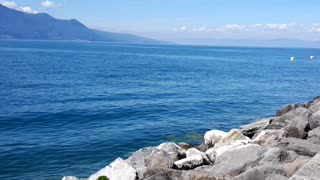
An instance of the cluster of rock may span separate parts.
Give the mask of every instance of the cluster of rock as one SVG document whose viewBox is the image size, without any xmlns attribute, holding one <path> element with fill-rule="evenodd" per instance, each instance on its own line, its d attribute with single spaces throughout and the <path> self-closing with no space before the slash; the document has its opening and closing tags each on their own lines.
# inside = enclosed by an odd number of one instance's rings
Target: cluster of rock
<svg viewBox="0 0 320 180">
<path fill-rule="evenodd" d="M 191 145 L 184 143 L 177 144 L 173 143 L 164 143 L 156 147 L 149 147 L 141 149 L 134 153 L 126 160 L 119 158 L 109 165 L 86 179 L 91 180 L 96 180 L 100 177 L 106 177 L 112 180 L 135 180 L 139 179 L 152 180 L 220 180 L 228 179 L 237 180 L 283 180 L 287 179 L 294 180 L 313 180 L 320 179 L 320 99 L 319 97 L 306 104 L 300 104 L 288 105 L 277 111 L 276 116 L 260 120 L 248 125 L 243 126 L 238 129 L 233 129 L 228 132 L 213 130 L 206 132 L 204 136 L 204 143 L 199 146 L 193 147 Z M 77 180 L 77 177 L 64 177 L 63 180 Z"/>
</svg>

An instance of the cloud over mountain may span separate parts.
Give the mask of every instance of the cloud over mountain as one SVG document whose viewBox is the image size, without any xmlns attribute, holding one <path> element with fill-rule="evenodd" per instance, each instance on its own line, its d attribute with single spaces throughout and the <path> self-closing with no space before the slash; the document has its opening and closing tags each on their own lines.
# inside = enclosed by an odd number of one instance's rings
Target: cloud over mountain
<svg viewBox="0 0 320 180">
<path fill-rule="evenodd" d="M 1 4 L 9 8 L 13 9 L 17 8 L 17 6 L 16 2 L 12 1 L 0 1 Z"/>
<path fill-rule="evenodd" d="M 56 4 L 54 2 L 47 0 L 45 1 L 44 1 L 41 3 L 42 7 L 46 8 L 47 9 L 55 8 L 56 6 Z"/>
<path fill-rule="evenodd" d="M 2 0 L 1 2 L 0 0 L 0 4 L 2 4 L 2 5 L 11 9 L 17 10 L 23 12 L 31 14 L 35 14 L 39 13 L 31 8 L 32 7 L 27 6 L 19 7 L 15 1 L 10 1 Z"/>
</svg>

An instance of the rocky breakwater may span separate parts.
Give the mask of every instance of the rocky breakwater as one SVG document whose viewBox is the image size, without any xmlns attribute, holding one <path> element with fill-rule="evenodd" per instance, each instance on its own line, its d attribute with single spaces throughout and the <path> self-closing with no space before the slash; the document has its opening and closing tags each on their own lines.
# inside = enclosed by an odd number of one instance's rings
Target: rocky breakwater
<svg viewBox="0 0 320 180">
<path fill-rule="evenodd" d="M 243 126 L 238 129 L 233 129 L 228 132 L 213 130 L 206 132 L 204 136 L 204 143 L 199 146 L 193 147 L 185 143 L 176 144 L 174 143 L 164 143 L 156 147 L 149 147 L 141 149 L 134 153 L 127 159 L 123 160 L 119 158 L 112 163 L 86 179 L 91 180 L 103 179 L 120 180 L 135 180 L 139 179 L 152 180 L 222 180 L 226 179 L 235 180 L 283 180 L 287 179 L 294 180 L 313 180 L 320 179 L 320 99 L 319 97 L 308 103 L 289 105 L 284 107 L 277 111 L 275 116 L 257 121 L 251 124 Z M 77 177 L 63 177 L 63 180 L 77 180 Z"/>
</svg>

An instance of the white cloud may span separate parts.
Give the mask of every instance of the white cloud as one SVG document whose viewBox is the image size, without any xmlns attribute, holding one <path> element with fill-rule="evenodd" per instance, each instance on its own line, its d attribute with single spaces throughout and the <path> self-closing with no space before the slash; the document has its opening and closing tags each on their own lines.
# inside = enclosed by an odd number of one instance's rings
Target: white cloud
<svg viewBox="0 0 320 180">
<path fill-rule="evenodd" d="M 194 27 L 180 26 L 181 27 L 173 28 L 174 33 L 175 32 L 199 32 L 197 33 L 204 32 L 210 32 L 214 30 L 212 28 L 208 28 L 207 26 Z"/>
<path fill-rule="evenodd" d="M 41 4 L 44 8 L 49 9 L 56 7 L 56 4 L 54 2 L 47 0 L 45 2 L 44 0 Z"/>
<path fill-rule="evenodd" d="M 309 32 L 320 33 L 320 27 L 316 27 L 318 28 L 313 28 L 309 30 Z"/>
<path fill-rule="evenodd" d="M 185 32 L 189 29 L 185 26 L 180 26 L 182 27 L 174 28 L 175 33 L 176 32 Z"/>
<path fill-rule="evenodd" d="M 215 38 L 228 39 L 252 39 L 256 40 L 261 39 L 292 39 L 315 40 L 320 40 L 320 23 L 305 23 L 307 24 L 300 23 L 288 22 L 286 23 L 269 23 L 237 24 L 214 25 L 192 26 L 181 26 L 177 28 L 174 28 L 175 36 L 180 38 L 199 39 Z"/>
<path fill-rule="evenodd" d="M 267 24 L 267 27 L 272 30 L 277 30 L 284 31 L 289 29 L 289 25 L 287 24 Z"/>
<path fill-rule="evenodd" d="M 243 25 L 232 24 L 228 25 L 227 25 L 219 27 L 209 27 L 205 26 L 195 27 L 190 27 L 182 26 L 174 29 L 175 32 L 193 32 L 197 33 L 206 32 L 222 32 L 239 30 L 247 30 L 247 26 Z"/>
<path fill-rule="evenodd" d="M 32 10 L 32 8 L 28 7 L 19 7 L 17 10 L 27 13 L 32 14 L 36 14 L 39 12 Z"/>
<path fill-rule="evenodd" d="M 211 30 L 211 29 L 205 26 L 199 26 L 201 27 L 192 28 L 192 31 L 197 32 L 210 32 Z"/>
<path fill-rule="evenodd" d="M 1 4 L 9 8 L 23 12 L 31 14 L 36 14 L 39 12 L 32 10 L 32 8 L 27 6 L 23 7 L 18 7 L 17 3 L 13 1 L 0 1 Z"/>
<path fill-rule="evenodd" d="M 252 24 L 254 25 L 250 25 L 254 28 L 260 28 L 264 26 L 261 24 Z"/>
<path fill-rule="evenodd" d="M 12 1 L 0 1 L 0 2 L 2 5 L 12 9 L 15 9 L 17 6 L 16 2 Z"/>
<path fill-rule="evenodd" d="M 229 30 L 241 30 L 245 29 L 245 26 L 236 24 L 228 24 L 230 25 L 226 25 L 222 28 L 224 29 Z"/>
<path fill-rule="evenodd" d="M 314 33 L 320 34 L 320 23 L 307 24 L 289 23 L 278 24 L 274 23 L 266 24 L 262 24 L 256 23 L 258 24 L 229 24 L 217 26 L 193 26 L 195 27 L 189 26 L 181 26 L 177 28 L 173 28 L 174 32 L 183 32 L 189 35 L 193 34 L 197 36 L 201 36 L 210 35 L 220 37 L 224 36 L 229 37 L 240 37 L 247 38 L 251 37 L 256 38 L 262 37 L 260 38 L 271 37 L 276 38 L 281 37 L 296 38 L 300 34 L 306 34 L 305 37 L 310 36 Z"/>
<path fill-rule="evenodd" d="M 311 27 L 309 28 L 308 32 L 319 33 L 320 33 L 320 24 L 318 23 L 313 23 Z"/>
</svg>

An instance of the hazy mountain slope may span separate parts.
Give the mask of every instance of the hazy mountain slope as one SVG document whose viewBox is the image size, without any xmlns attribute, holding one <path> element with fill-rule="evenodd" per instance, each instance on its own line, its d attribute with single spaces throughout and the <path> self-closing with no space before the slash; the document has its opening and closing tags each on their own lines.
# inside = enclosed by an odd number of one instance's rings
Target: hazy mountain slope
<svg viewBox="0 0 320 180">
<path fill-rule="evenodd" d="M 119 33 L 107 32 L 96 30 L 92 30 L 96 35 L 98 39 L 105 41 L 116 42 L 128 42 L 128 43 L 132 42 L 139 43 L 166 43 L 168 42 L 160 41 L 156 40 L 139 36 L 128 34 Z"/>
<path fill-rule="evenodd" d="M 30 14 L 11 9 L 8 8 L 0 4 L 0 39 L 24 39 L 47 40 L 75 40 L 98 41 L 116 42 L 137 43 L 160 43 L 160 41 L 155 40 L 133 35 L 126 34 L 105 32 L 94 30 L 88 28 L 77 20 L 62 20 L 56 19 L 49 15 L 44 13 L 34 14 Z"/>
</svg>

